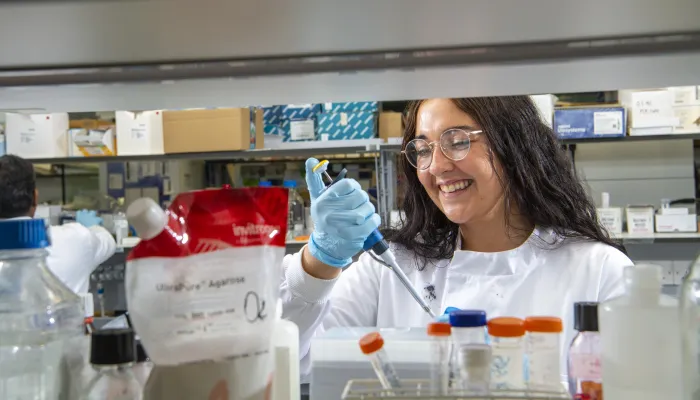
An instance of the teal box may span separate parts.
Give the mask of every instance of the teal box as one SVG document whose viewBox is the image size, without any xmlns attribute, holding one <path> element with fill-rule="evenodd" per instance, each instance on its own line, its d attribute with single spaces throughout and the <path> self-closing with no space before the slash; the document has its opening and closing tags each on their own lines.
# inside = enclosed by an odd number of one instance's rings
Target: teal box
<svg viewBox="0 0 700 400">
<path fill-rule="evenodd" d="M 353 102 L 335 103 L 329 102 L 323 104 L 323 111 L 326 113 L 353 112 L 379 112 L 379 103 L 375 101 L 376 102 Z"/>
<path fill-rule="evenodd" d="M 329 135 L 327 139 L 334 140 L 368 139 L 376 137 L 377 131 L 377 113 L 373 112 L 359 112 L 349 113 L 342 112 L 338 113 L 324 113 L 319 115 L 317 133 L 321 137 L 325 134 Z"/>
</svg>

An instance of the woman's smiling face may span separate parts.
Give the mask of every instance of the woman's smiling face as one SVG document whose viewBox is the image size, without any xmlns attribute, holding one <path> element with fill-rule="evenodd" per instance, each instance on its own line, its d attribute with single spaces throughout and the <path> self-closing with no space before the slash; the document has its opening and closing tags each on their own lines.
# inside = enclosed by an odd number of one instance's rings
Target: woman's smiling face
<svg viewBox="0 0 700 400">
<path fill-rule="evenodd" d="M 460 225 L 504 215 L 503 188 L 494 167 L 500 171 L 498 160 L 493 159 L 485 135 L 471 135 L 471 145 L 467 156 L 457 162 L 446 157 L 440 149 L 440 145 L 436 143 L 432 156 L 432 162 L 427 170 L 416 169 L 418 178 L 432 200 L 449 220 Z M 472 117 L 462 111 L 449 99 L 431 99 L 423 102 L 418 109 L 415 137 L 430 142 L 439 142 L 441 134 L 448 130 L 458 128 L 468 132 L 482 130 Z"/>
</svg>

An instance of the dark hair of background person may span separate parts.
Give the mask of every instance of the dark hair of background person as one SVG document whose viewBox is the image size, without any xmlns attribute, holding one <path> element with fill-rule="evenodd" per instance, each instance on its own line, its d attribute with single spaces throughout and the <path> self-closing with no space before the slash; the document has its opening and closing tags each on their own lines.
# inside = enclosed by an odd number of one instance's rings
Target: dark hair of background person
<svg viewBox="0 0 700 400">
<path fill-rule="evenodd" d="M 624 247 L 611 239 L 607 232 L 599 223 L 595 206 L 576 176 L 570 159 L 559 143 L 552 129 L 543 122 L 535 105 L 528 96 L 492 97 L 451 99 L 456 106 L 475 120 L 483 130 L 491 150 L 491 154 L 501 163 L 503 174 L 497 175 L 504 190 L 506 223 L 510 230 L 515 229 L 509 222 L 513 203 L 529 223 L 545 228 L 550 228 L 563 237 L 602 242 L 625 252 Z M 407 184 L 406 194 L 401 208 L 406 217 L 398 230 L 388 230 L 387 237 L 390 241 L 402 245 L 415 254 L 420 269 L 424 269 L 431 260 L 448 259 L 453 256 L 459 231 L 458 225 L 450 221 L 434 203 L 420 183 L 415 168 L 402 156 L 399 162 L 399 170 L 405 177 Z M 418 110 L 423 101 L 413 101 L 408 104 L 405 116 L 405 131 L 403 141 L 403 148 L 415 137 Z"/>
<path fill-rule="evenodd" d="M 27 216 L 34 205 L 34 195 L 36 187 L 35 175 L 33 165 L 28 161 L 13 155 L 0 156 L 0 218 L 4 219 Z"/>
</svg>

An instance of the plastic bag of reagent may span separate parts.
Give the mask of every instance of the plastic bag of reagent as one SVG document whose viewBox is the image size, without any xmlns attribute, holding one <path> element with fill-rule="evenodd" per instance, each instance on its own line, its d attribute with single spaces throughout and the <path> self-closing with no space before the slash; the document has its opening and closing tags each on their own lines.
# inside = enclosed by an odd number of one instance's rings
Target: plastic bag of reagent
<svg viewBox="0 0 700 400">
<path fill-rule="evenodd" d="M 150 357 L 156 365 L 144 393 L 147 398 L 218 398 L 241 399 L 263 398 L 270 376 L 270 349 L 285 241 L 287 218 L 287 190 L 279 188 L 249 188 L 206 190 L 179 194 L 165 212 L 151 199 L 138 199 L 127 210 L 127 218 L 142 240 L 129 254 L 126 275 L 127 305 L 133 325 Z"/>
</svg>

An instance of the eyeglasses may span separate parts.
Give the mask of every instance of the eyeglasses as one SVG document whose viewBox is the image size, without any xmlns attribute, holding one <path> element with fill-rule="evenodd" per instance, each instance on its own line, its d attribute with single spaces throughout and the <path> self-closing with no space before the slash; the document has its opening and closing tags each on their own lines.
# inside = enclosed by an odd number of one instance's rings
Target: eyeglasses
<svg viewBox="0 0 700 400">
<path fill-rule="evenodd" d="M 482 130 L 468 131 L 461 129 L 448 129 L 441 134 L 439 140 L 434 142 L 428 142 L 422 139 L 414 139 L 410 141 L 402 152 L 406 157 L 408 161 L 411 165 L 419 170 L 425 170 L 429 168 L 433 160 L 434 148 L 438 143 L 443 154 L 449 159 L 453 161 L 460 161 L 466 157 L 470 149 L 471 137 L 482 133 Z"/>
</svg>

